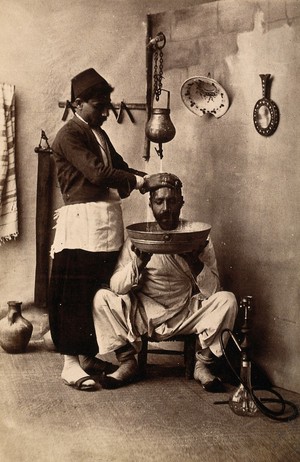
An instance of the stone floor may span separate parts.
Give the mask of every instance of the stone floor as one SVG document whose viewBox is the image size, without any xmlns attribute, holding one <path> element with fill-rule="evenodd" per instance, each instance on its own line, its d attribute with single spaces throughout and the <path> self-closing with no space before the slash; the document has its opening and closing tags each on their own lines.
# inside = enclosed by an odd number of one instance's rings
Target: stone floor
<svg viewBox="0 0 300 462">
<path fill-rule="evenodd" d="M 1 391 L 0 410 L 0 457 L 3 462 L 192 462 L 295 462 L 300 460 L 300 418 L 283 423 L 271 420 L 259 412 L 256 417 L 239 416 L 232 412 L 228 404 L 214 404 L 220 401 L 226 403 L 236 388 L 233 384 L 227 384 L 226 392 L 219 394 L 208 394 L 195 380 L 186 380 L 181 357 L 165 355 L 149 355 L 147 379 L 118 390 L 103 390 L 100 385 L 97 391 L 90 393 L 78 391 L 64 385 L 60 378 L 62 359 L 60 355 L 45 345 L 42 335 L 47 325 L 47 318 L 32 312 L 27 317 L 34 323 L 34 332 L 25 354 L 8 354 L 0 348 L 0 387 Z M 300 407 L 300 395 L 284 390 L 277 389 L 285 399 Z"/>
</svg>

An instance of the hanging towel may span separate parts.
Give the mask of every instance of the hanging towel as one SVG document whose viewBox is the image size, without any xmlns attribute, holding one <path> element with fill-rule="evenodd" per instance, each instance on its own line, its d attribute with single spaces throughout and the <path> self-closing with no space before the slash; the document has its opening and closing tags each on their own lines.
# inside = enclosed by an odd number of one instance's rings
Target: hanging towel
<svg viewBox="0 0 300 462">
<path fill-rule="evenodd" d="M 15 162 L 15 86 L 4 83 L 0 85 L 0 245 L 18 236 L 17 192 L 16 185 Z"/>
</svg>

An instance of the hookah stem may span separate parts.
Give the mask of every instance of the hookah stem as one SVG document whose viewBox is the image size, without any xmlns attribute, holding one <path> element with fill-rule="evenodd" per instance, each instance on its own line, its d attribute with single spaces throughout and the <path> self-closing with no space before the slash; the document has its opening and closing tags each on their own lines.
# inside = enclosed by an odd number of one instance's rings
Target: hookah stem
<svg viewBox="0 0 300 462">
<path fill-rule="evenodd" d="M 221 337 L 220 339 L 222 352 L 230 368 L 237 379 L 242 384 L 253 400 L 258 408 L 263 414 L 269 418 L 274 420 L 283 422 L 287 422 L 294 419 L 298 416 L 299 412 L 297 406 L 293 403 L 284 399 L 278 392 L 272 389 L 265 389 L 261 387 L 251 387 L 251 390 L 248 386 L 242 379 L 233 367 L 226 353 L 225 348 L 223 337 L 226 332 L 231 336 L 240 351 L 242 351 L 234 335 L 230 329 L 224 329 L 221 333 Z M 256 390 L 265 391 L 275 395 L 278 399 L 274 398 L 264 398 L 260 399 L 255 396 L 254 391 L 258 391 Z M 263 402 L 274 403 L 280 403 L 282 408 L 277 411 L 272 410 L 263 404 Z M 287 404 L 289 406 L 292 408 L 292 414 L 285 417 L 282 416 L 285 410 Z M 229 402 L 221 401 L 223 402 L 217 402 L 214 404 L 224 404 Z"/>
</svg>

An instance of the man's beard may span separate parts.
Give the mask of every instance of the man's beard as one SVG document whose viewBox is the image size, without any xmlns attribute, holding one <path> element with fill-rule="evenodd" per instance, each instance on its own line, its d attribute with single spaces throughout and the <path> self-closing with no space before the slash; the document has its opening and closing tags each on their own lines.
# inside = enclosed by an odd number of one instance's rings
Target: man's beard
<svg viewBox="0 0 300 462">
<path fill-rule="evenodd" d="M 177 228 L 178 224 L 178 219 L 176 216 L 168 214 L 162 214 L 162 215 L 156 218 L 158 223 L 162 229 L 167 230 L 172 230 Z"/>
</svg>

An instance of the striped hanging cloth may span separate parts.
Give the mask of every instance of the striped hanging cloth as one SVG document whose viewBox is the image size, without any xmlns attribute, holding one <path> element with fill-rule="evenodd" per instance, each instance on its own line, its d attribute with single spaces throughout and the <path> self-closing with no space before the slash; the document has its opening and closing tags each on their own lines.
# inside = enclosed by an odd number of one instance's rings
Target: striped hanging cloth
<svg viewBox="0 0 300 462">
<path fill-rule="evenodd" d="M 17 191 L 16 185 L 15 162 L 15 86 L 4 83 L 0 85 L 0 245 L 18 236 Z"/>
</svg>

